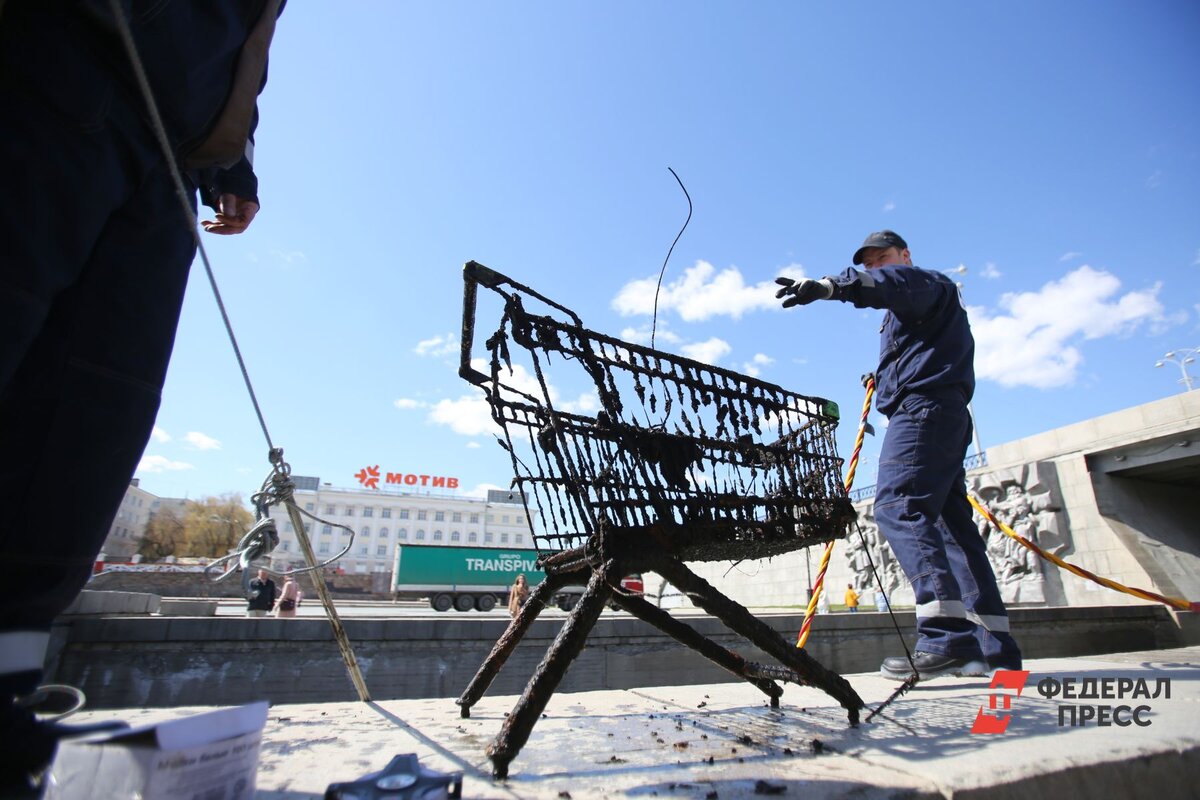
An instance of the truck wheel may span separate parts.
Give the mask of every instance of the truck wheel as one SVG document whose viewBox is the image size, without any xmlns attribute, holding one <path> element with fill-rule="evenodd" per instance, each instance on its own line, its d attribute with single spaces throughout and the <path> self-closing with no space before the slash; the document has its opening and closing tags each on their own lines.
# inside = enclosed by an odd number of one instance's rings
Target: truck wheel
<svg viewBox="0 0 1200 800">
<path fill-rule="evenodd" d="M 446 612 L 453 606 L 454 602 L 452 595 L 442 593 L 435 595 L 430 599 L 430 605 L 433 610 L 440 612 Z"/>
<path fill-rule="evenodd" d="M 479 612 L 489 612 L 495 608 L 497 602 L 495 596 L 490 594 L 479 595 L 474 606 Z"/>
<path fill-rule="evenodd" d="M 462 612 L 466 612 L 472 610 L 475 606 L 475 597 L 470 594 L 458 594 L 454 600 L 454 605 L 457 611 Z"/>
<path fill-rule="evenodd" d="M 558 602 L 558 607 L 565 612 L 571 612 L 577 603 L 578 599 L 577 595 L 573 594 L 569 594 L 561 596 Z"/>
</svg>

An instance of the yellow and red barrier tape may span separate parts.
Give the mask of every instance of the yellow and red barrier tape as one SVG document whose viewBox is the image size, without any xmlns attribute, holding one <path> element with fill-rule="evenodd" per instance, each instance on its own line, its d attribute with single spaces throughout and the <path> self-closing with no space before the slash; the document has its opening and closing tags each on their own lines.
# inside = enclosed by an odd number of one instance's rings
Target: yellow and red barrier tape
<svg viewBox="0 0 1200 800">
<path fill-rule="evenodd" d="M 799 632 L 796 647 L 801 650 L 807 641 L 816 612 L 817 604 L 823 590 L 824 580 L 834 546 L 834 540 L 830 540 L 824 549 L 803 623 Z M 866 391 L 854 448 L 848 467 L 844 485 L 847 492 L 852 487 L 865 435 L 871 400 L 875 390 L 874 375 L 869 374 L 863 378 Z"/>
<path fill-rule="evenodd" d="M 1099 576 L 1081 567 L 1070 563 L 1043 549 L 1028 539 L 1015 532 L 1007 525 L 999 520 L 974 497 L 968 494 L 968 500 L 975 509 L 1002 532 L 1039 556 L 1076 575 L 1116 591 L 1144 599 L 1165 604 L 1184 611 L 1200 612 L 1200 602 L 1193 602 L 1179 598 L 1170 597 L 1139 588 L 1126 586 L 1110 579 Z"/>
</svg>

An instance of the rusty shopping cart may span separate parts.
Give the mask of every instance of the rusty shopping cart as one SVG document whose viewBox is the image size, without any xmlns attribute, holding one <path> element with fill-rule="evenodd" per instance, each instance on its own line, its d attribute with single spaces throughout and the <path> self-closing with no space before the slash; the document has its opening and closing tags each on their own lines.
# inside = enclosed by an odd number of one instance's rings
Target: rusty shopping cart
<svg viewBox="0 0 1200 800">
<path fill-rule="evenodd" d="M 460 375 L 483 390 L 514 467 L 514 480 L 533 525 L 533 536 L 546 577 L 510 624 L 457 702 L 465 718 L 548 601 L 567 584 L 583 585 L 583 593 L 488 751 L 496 778 L 504 776 L 606 604 L 612 602 L 762 690 L 778 707 L 781 680 L 819 687 L 845 707 L 853 724 L 863 703 L 849 684 L 689 569 L 684 562 L 760 559 L 844 536 L 855 514 L 843 488 L 833 434 L 838 420 L 836 405 L 743 375 L 590 331 L 572 311 L 477 262 L 466 263 Z M 655 572 L 780 664 L 751 663 L 644 599 L 621 591 L 620 577 L 632 572 Z M 472 358 L 481 286 L 501 310 L 498 328 L 485 339 L 486 358 Z M 564 401 L 549 375 L 566 376 L 566 369 L 579 370 L 589 391 L 573 403 Z"/>
</svg>

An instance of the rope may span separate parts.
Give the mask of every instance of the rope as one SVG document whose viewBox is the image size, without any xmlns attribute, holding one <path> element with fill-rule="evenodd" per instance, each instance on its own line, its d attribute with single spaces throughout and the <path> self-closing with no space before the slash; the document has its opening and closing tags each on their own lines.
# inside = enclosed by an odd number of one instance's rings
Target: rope
<svg viewBox="0 0 1200 800">
<path fill-rule="evenodd" d="M 823 591 L 824 583 L 835 541 L 830 540 L 823 551 L 812 593 L 798 637 L 796 645 L 797 649 L 803 649 L 809 637 L 813 620 L 817 613 L 817 603 Z M 868 425 L 867 421 L 871 402 L 876 387 L 873 373 L 864 376 L 863 381 L 866 390 L 853 452 L 849 464 L 844 484 L 845 490 L 849 492 L 854 480 Z"/>
<path fill-rule="evenodd" d="M 185 219 L 198 250 L 255 412 L 268 445 L 273 471 L 270 479 L 286 499 L 285 503 L 314 584 L 332 628 L 350 678 L 362 703 L 371 699 L 353 650 L 319 569 L 322 565 L 318 563 L 304 530 L 298 507 L 289 498 L 294 485 L 290 478 L 290 468 L 282 458 L 282 449 L 274 446 L 216 281 L 215 275 L 200 236 L 196 216 L 192 207 L 192 193 L 187 190 L 150 84 L 146 74 L 120 0 L 110 0 L 109 5 L 151 120 L 151 126 L 167 167 Z M 274 537 L 271 547 L 278 541 L 273 525 L 267 526 L 261 520 L 243 539 L 244 549 L 235 555 L 243 569 L 243 589 L 249 585 L 248 556 L 262 553 L 266 544 Z"/>
<path fill-rule="evenodd" d="M 305 516 L 317 523 L 342 529 L 350 535 L 344 548 L 324 561 L 288 570 L 277 570 L 267 566 L 259 567 L 269 574 L 284 578 L 304 573 L 314 573 L 337 561 L 352 549 L 357 534 L 350 526 L 325 519 L 298 506 L 293 499 L 294 483 L 290 479 L 290 465 L 280 460 L 251 499 L 256 511 L 256 521 L 234 550 L 208 564 L 203 573 L 215 583 L 225 579 L 241 568 L 243 589 L 248 595 L 251 569 L 255 560 L 273 552 L 279 541 L 276 521 L 268 515 L 270 506 L 280 504 L 285 506 L 290 517 L 293 511 Z M 215 574 L 223 568 L 221 574 Z"/>
<path fill-rule="evenodd" d="M 845 489 L 848 494 L 853 483 L 868 424 L 870 405 L 876 387 L 873 374 L 863 375 L 863 383 L 866 390 L 853 452 L 849 464 L 845 481 Z M 921 680 L 911 653 L 890 603 L 886 603 L 887 611 L 913 673 L 865 718 L 864 723 L 870 721 L 892 703 L 915 686 Z M 823 590 L 825 576 L 835 542 L 830 540 L 823 553 L 813 591 L 797 641 L 796 649 L 802 649 L 807 642 L 816 613 L 816 606 Z M 870 547 L 856 518 L 855 525 L 868 560 L 869 567 L 879 591 L 883 592 L 883 585 L 870 552 Z"/>
<path fill-rule="evenodd" d="M 968 493 L 968 500 L 975 509 L 1002 532 L 1039 556 L 1074 574 L 1110 589 L 1136 597 L 1164 604 L 1180 610 L 1196 612 L 1200 611 L 1200 603 L 1167 596 L 1135 587 L 1126 586 L 1110 579 L 1099 576 L 1079 566 L 1072 564 L 1041 548 L 1036 544 L 1012 530 L 1009 526 L 999 520 L 973 496 Z"/>
</svg>

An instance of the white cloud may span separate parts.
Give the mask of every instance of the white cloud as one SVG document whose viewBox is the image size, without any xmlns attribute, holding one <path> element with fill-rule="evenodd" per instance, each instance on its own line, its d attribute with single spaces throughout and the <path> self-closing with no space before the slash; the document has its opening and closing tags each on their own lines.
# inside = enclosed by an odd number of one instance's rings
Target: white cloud
<svg viewBox="0 0 1200 800">
<path fill-rule="evenodd" d="M 397 409 L 406 410 L 426 407 L 428 404 L 424 402 L 409 398 L 399 398 L 394 401 L 394 405 Z"/>
<path fill-rule="evenodd" d="M 153 440 L 161 443 L 165 443 L 171 441 L 171 436 L 163 429 L 155 424 L 152 430 L 151 436 Z"/>
<path fill-rule="evenodd" d="M 221 449 L 221 444 L 218 440 L 200 432 L 193 431 L 187 433 L 182 439 L 197 450 L 217 450 Z"/>
<path fill-rule="evenodd" d="M 488 483 L 481 483 L 471 489 L 464 491 L 464 494 L 469 497 L 486 498 L 488 490 L 505 490 L 504 487 Z"/>
<path fill-rule="evenodd" d="M 694 360 L 712 365 L 716 365 L 722 357 L 728 354 L 732 349 L 728 343 L 718 337 L 713 337 L 705 341 L 686 345 L 681 348 L 683 355 Z"/>
<path fill-rule="evenodd" d="M 628 327 L 621 330 L 620 337 L 623 341 L 650 346 L 652 332 L 654 336 L 654 346 L 658 349 L 663 349 L 663 344 L 678 345 L 683 341 L 681 337 L 669 330 L 665 324 L 659 324 L 653 332 L 650 324 L 638 328 Z"/>
<path fill-rule="evenodd" d="M 193 465 L 185 462 L 173 461 L 163 456 L 144 456 L 139 463 L 137 472 L 156 473 L 194 469 Z"/>
<path fill-rule="evenodd" d="M 1001 278 L 1003 273 L 997 268 L 994 262 L 987 262 L 980 273 L 983 278 L 990 280 L 995 280 Z"/>
<path fill-rule="evenodd" d="M 682 354 L 689 358 L 711 364 L 716 364 L 718 359 L 730 352 L 730 346 L 721 340 L 714 338 L 701 342 L 686 342 L 683 338 L 659 325 L 656 334 L 654 346 L 658 349 Z M 636 328 L 628 327 L 621 331 L 620 338 L 626 341 L 649 346 L 651 329 L 650 324 Z M 586 414 L 586 410 L 595 410 L 599 407 L 598 402 L 590 409 L 586 409 L 581 412 Z M 754 376 L 759 373 L 745 370 L 746 374 Z"/>
<path fill-rule="evenodd" d="M 995 381 L 1005 386 L 1057 387 L 1072 383 L 1083 358 L 1077 343 L 1117 335 L 1126 335 L 1143 323 L 1156 323 L 1163 319 L 1163 308 L 1157 297 L 1162 285 L 1117 296 L 1121 283 L 1114 275 L 1084 265 L 1069 273 L 1060 280 L 1047 283 L 1037 292 L 1007 293 L 998 302 L 1003 312 L 992 317 L 985 309 L 973 307 L 970 315 L 977 348 L 975 363 L 978 377 Z"/>
<path fill-rule="evenodd" d="M 428 419 L 431 423 L 449 428 L 456 433 L 467 436 L 499 435 L 503 432 L 493 420 L 491 409 L 484 395 L 480 392 L 461 396 L 457 398 L 446 398 L 425 406 L 430 408 Z M 572 399 L 563 399 L 559 390 L 549 383 L 547 389 L 554 407 L 559 411 L 587 415 L 601 408 L 597 392 L 592 389 L 584 391 Z M 501 381 L 506 387 L 541 400 L 544 396 L 542 389 L 535 376 L 521 364 L 514 364 L 511 373 L 504 367 L 501 372 Z M 488 375 L 490 368 L 484 359 L 473 359 L 471 367 Z M 517 398 L 517 394 L 505 388 L 501 394 L 507 398 Z"/>
<path fill-rule="evenodd" d="M 583 392 L 576 400 L 555 403 L 558 409 L 569 413 L 586 414 L 599 410 L 600 406 L 598 394 L 594 391 Z"/>
<path fill-rule="evenodd" d="M 1195 258 L 1192 263 L 1193 266 L 1200 266 L 1200 250 L 1198 250 Z"/>
<path fill-rule="evenodd" d="M 1082 253 L 1074 251 L 1070 251 L 1060 256 L 1059 261 L 1061 262 L 1065 262 L 1077 259 L 1083 255 Z"/>
<path fill-rule="evenodd" d="M 477 436 L 483 434 L 495 434 L 500 432 L 492 419 L 489 405 L 483 395 L 466 395 L 455 399 L 442 399 L 433 405 L 428 418 L 431 422 L 448 427 L 456 433 L 468 436 Z"/>
<path fill-rule="evenodd" d="M 304 252 L 297 250 L 290 251 L 272 250 L 271 255 L 288 267 L 295 264 L 307 262 L 307 257 Z"/>
<path fill-rule="evenodd" d="M 742 368 L 742 372 L 747 375 L 753 377 L 758 377 L 761 373 L 762 368 L 770 365 L 774 363 L 774 359 L 762 353 L 759 353 L 754 355 L 751 361 L 743 363 Z"/>
<path fill-rule="evenodd" d="M 480 449 L 481 445 L 480 443 L 472 440 L 472 441 L 467 442 L 466 447 L 468 449 Z"/>
<path fill-rule="evenodd" d="M 892 211 L 896 209 L 896 204 L 892 201 L 886 201 L 882 208 L 882 212 L 887 213 Z"/>
<path fill-rule="evenodd" d="M 737 319 L 749 311 L 780 308 L 774 294 L 779 287 L 771 280 L 747 285 L 739 269 L 732 267 L 718 273 L 710 262 L 699 261 L 678 279 L 664 283 L 658 297 L 659 314 L 674 309 L 683 320 L 691 322 L 705 320 L 715 316 L 725 315 Z M 624 316 L 653 314 L 657 277 L 631 281 L 621 289 L 611 303 L 612 308 Z M 779 270 L 778 274 L 796 279 L 806 276 L 801 265 L 790 265 Z"/>
<path fill-rule="evenodd" d="M 433 404 L 428 418 L 430 422 L 448 427 L 456 433 L 469 436 L 477 436 L 483 434 L 500 434 L 500 429 L 492 420 L 490 406 L 482 393 L 474 393 L 454 399 L 442 399 Z M 514 364 L 511 375 L 506 369 L 502 369 L 501 381 L 507 386 L 535 397 L 543 396 L 536 378 L 520 364 Z M 490 368 L 484 359 L 473 359 L 470 366 L 488 375 Z M 557 392 L 550 387 L 551 401 L 558 405 Z M 508 392 L 504 392 L 505 396 L 515 396 Z"/>
<path fill-rule="evenodd" d="M 456 335 L 450 333 L 443 336 L 441 335 L 422 340 L 414 347 L 414 351 L 417 355 L 440 357 L 454 354 L 459 351 L 459 341 Z"/>
<path fill-rule="evenodd" d="M 1162 183 L 1164 176 L 1162 170 L 1156 170 L 1146 179 L 1145 184 L 1148 189 L 1157 189 Z"/>
<path fill-rule="evenodd" d="M 1162 315 L 1153 319 L 1147 332 L 1152 335 L 1161 335 L 1166 333 L 1173 328 L 1187 323 L 1189 316 L 1187 310 L 1181 310 L 1176 312 Z"/>
</svg>

